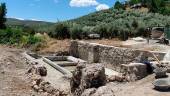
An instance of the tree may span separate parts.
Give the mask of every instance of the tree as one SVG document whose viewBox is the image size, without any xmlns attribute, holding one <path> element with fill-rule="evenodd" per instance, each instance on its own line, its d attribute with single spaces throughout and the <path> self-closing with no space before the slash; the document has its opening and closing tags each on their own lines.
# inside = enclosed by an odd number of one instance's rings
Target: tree
<svg viewBox="0 0 170 96">
<path fill-rule="evenodd" d="M 131 0 L 129 1 L 130 5 L 135 5 L 133 4 L 141 3 L 142 0 Z"/>
<path fill-rule="evenodd" d="M 26 32 L 24 33 L 34 35 L 36 33 L 34 29 L 28 26 L 23 26 L 23 32 Z"/>
<path fill-rule="evenodd" d="M 56 25 L 54 31 L 48 34 L 51 35 L 49 36 L 59 39 L 63 39 L 70 38 L 70 34 L 69 29 L 67 25 L 68 24 L 60 23 Z"/>
<path fill-rule="evenodd" d="M 6 12 L 7 14 L 6 4 L 5 3 L 1 3 L 0 8 L 0 29 L 5 29 L 6 27 L 5 23 L 6 21 Z"/>
<path fill-rule="evenodd" d="M 125 9 L 124 5 L 118 1 L 117 0 L 114 6 L 115 9 Z"/>
<path fill-rule="evenodd" d="M 82 32 L 83 33 L 82 27 L 80 25 L 76 24 L 74 24 L 70 30 L 71 30 L 71 38 L 74 39 L 82 39 L 83 38 L 82 34 L 83 36 Z"/>
</svg>

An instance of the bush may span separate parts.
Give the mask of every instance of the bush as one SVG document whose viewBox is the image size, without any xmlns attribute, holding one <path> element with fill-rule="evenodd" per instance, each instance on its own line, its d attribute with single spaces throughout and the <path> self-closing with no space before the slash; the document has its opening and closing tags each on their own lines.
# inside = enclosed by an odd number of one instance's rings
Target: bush
<svg viewBox="0 0 170 96">
<path fill-rule="evenodd" d="M 5 30 L 0 30 L 0 43 L 5 44 L 19 44 L 20 41 L 23 34 L 23 32 L 19 29 L 9 29 L 9 28 Z"/>
<path fill-rule="evenodd" d="M 20 45 L 25 47 L 27 46 L 34 45 L 36 44 L 44 41 L 44 38 L 39 36 L 33 35 L 30 35 L 26 36 L 22 36 L 20 44 L 22 44 Z"/>
<path fill-rule="evenodd" d="M 70 30 L 71 30 L 71 38 L 74 39 L 82 39 L 83 37 L 83 31 L 81 27 L 81 26 L 75 24 Z"/>
<path fill-rule="evenodd" d="M 49 36 L 54 37 L 52 38 L 63 39 L 70 38 L 70 34 L 69 29 L 67 25 L 68 24 L 60 23 L 56 25 L 54 31 L 49 33 Z"/>
<path fill-rule="evenodd" d="M 26 34 L 20 29 L 14 29 L 8 28 L 5 30 L 0 30 L 0 43 L 3 44 L 15 45 L 19 46 L 18 45 L 22 47 L 25 46 L 30 46 L 40 42 L 43 42 L 44 40 L 44 38 L 43 37 L 30 34 Z"/>
<path fill-rule="evenodd" d="M 123 4 L 118 1 L 116 1 L 114 7 L 116 9 L 125 9 L 125 8 L 124 4 Z"/>
</svg>

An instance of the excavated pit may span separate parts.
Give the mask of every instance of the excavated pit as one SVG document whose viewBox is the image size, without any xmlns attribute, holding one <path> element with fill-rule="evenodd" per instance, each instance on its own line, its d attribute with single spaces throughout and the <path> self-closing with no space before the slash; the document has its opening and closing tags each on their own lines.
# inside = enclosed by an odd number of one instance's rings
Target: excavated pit
<svg viewBox="0 0 170 96">
<path fill-rule="evenodd" d="M 75 69 L 77 64 L 80 63 L 84 63 L 85 65 L 86 61 L 80 59 L 70 56 L 47 56 L 49 57 L 44 57 L 47 59 L 51 61 L 52 63 L 53 61 L 54 66 L 58 66 L 58 65 L 63 68 L 71 72 L 73 72 Z"/>
</svg>

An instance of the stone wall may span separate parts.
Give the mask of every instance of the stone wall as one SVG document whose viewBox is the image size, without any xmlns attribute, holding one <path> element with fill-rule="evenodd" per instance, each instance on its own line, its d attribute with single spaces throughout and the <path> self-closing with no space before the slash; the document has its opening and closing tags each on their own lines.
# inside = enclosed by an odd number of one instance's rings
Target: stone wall
<svg viewBox="0 0 170 96">
<path fill-rule="evenodd" d="M 138 50 L 127 48 L 123 48 L 111 46 L 104 45 L 92 43 L 89 43 L 81 41 L 72 41 L 71 44 L 70 50 L 70 54 L 75 57 L 77 57 L 87 61 L 89 63 L 102 63 L 107 65 L 111 65 L 112 68 L 117 71 L 120 71 L 121 65 L 122 64 L 128 64 L 132 62 L 138 62 L 143 61 L 145 60 L 147 56 L 151 56 L 151 54 L 150 53 L 146 51 Z M 159 55 L 158 57 L 160 57 Z"/>
</svg>

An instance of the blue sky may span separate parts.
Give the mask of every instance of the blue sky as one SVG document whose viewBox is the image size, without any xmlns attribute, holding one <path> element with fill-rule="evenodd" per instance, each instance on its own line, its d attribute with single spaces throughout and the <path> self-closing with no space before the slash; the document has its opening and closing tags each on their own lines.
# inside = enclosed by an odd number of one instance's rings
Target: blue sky
<svg viewBox="0 0 170 96">
<path fill-rule="evenodd" d="M 90 13 L 93 12 L 106 9 L 113 6 L 116 0 L 0 0 L 0 2 L 5 2 L 7 6 L 8 11 L 7 16 L 8 17 L 23 19 L 38 20 L 48 21 L 55 22 L 59 20 L 61 21 L 76 18 Z M 122 1 L 124 0 L 120 0 L 118 1 Z"/>
</svg>

